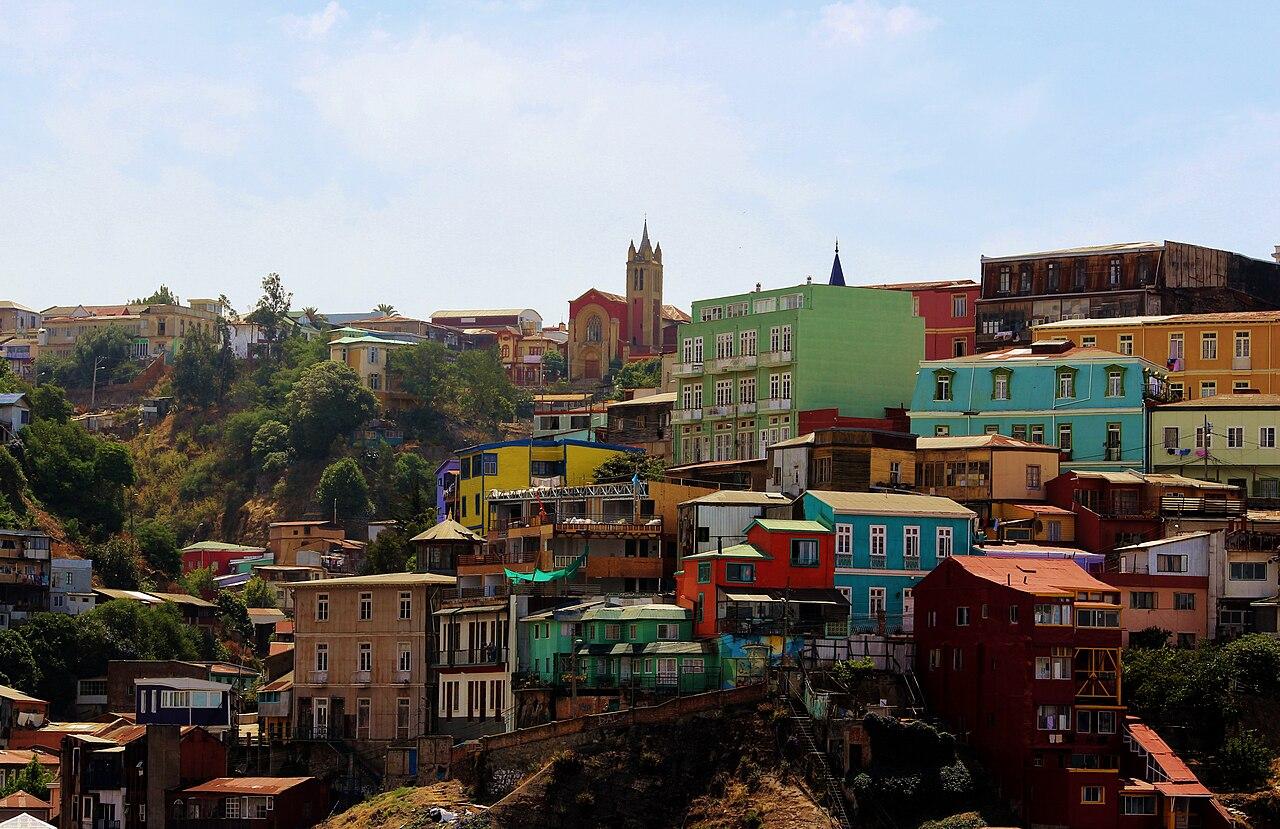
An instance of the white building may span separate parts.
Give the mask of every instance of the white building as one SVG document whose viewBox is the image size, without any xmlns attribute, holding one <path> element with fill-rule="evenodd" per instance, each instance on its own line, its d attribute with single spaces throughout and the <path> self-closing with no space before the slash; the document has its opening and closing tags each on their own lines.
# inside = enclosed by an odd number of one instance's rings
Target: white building
<svg viewBox="0 0 1280 829">
<path fill-rule="evenodd" d="M 88 559 L 52 559 L 51 564 L 50 595 L 49 608 L 52 612 L 76 615 L 90 611 L 96 607 L 96 595 L 93 591 L 92 582 L 92 561 Z"/>
</svg>

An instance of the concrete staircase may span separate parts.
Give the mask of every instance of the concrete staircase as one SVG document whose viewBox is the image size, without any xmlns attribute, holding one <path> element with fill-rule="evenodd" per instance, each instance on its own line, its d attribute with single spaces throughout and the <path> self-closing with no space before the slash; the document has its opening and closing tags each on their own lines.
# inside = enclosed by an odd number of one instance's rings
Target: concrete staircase
<svg viewBox="0 0 1280 829">
<path fill-rule="evenodd" d="M 818 748 L 811 717 L 796 705 L 793 699 L 788 695 L 787 702 L 792 714 L 790 719 L 807 758 L 813 760 L 817 786 L 826 796 L 826 807 L 840 829 L 852 829 L 844 804 L 844 795 L 839 782 L 831 774 L 825 753 Z"/>
</svg>

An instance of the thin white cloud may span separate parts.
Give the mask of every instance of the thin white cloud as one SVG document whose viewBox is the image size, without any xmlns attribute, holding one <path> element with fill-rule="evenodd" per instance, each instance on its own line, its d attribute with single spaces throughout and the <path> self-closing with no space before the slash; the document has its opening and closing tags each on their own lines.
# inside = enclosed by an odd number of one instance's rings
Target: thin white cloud
<svg viewBox="0 0 1280 829">
<path fill-rule="evenodd" d="M 336 0 L 330 0 L 323 9 L 310 15 L 292 15 L 282 18 L 283 27 L 288 34 L 305 40 L 316 41 L 324 39 L 337 24 L 347 18 L 348 14 Z"/>
<path fill-rule="evenodd" d="M 825 37 L 834 42 L 860 44 L 901 38 L 932 30 L 940 21 L 916 7 L 905 3 L 890 6 L 870 0 L 851 0 L 827 5 L 820 10 L 818 29 Z"/>
</svg>

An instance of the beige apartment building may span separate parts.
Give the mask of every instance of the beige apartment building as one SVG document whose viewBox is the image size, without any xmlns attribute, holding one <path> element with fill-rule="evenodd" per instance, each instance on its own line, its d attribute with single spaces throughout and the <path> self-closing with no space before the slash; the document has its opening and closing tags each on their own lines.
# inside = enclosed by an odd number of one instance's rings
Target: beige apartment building
<svg viewBox="0 0 1280 829">
<path fill-rule="evenodd" d="M 439 605 L 440 591 L 455 584 L 454 577 L 427 573 L 401 573 L 331 579 L 294 584 L 295 668 L 291 719 L 296 739 L 345 740 L 383 742 L 414 739 L 431 732 L 434 692 L 432 667 L 432 610 Z"/>
<path fill-rule="evenodd" d="M 176 305 L 156 305 L 56 306 L 41 311 L 46 338 L 41 347 L 59 355 L 70 353 L 78 339 L 85 334 L 113 326 L 123 329 L 133 337 L 133 356 L 140 359 L 174 354 L 179 340 L 199 330 L 213 338 L 217 335 L 218 315 L 206 309 Z"/>
</svg>

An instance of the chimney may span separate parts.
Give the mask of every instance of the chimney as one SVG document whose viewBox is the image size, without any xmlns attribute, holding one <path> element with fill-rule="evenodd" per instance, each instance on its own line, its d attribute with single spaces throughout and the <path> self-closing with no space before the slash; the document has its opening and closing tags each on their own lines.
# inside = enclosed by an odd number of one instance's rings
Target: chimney
<svg viewBox="0 0 1280 829">
<path fill-rule="evenodd" d="M 757 282 L 755 286 L 755 292 L 761 292 L 762 287 L 761 283 Z"/>
<path fill-rule="evenodd" d="M 809 275 L 806 278 L 806 285 L 811 285 L 812 283 L 812 277 L 813 276 Z M 1280 250 L 1280 248 L 1277 249 Z"/>
<path fill-rule="evenodd" d="M 1280 245 L 1275 245 L 1274 251 L 1272 255 L 1274 259 L 1278 262 L 1280 262 Z"/>
</svg>

